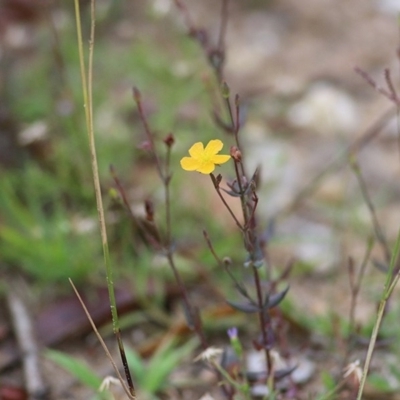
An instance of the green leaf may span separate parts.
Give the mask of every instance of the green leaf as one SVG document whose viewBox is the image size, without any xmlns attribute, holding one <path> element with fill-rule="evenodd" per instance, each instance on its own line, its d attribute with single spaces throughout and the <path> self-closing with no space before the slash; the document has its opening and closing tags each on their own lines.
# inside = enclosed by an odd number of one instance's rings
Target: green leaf
<svg viewBox="0 0 400 400">
<path fill-rule="evenodd" d="M 130 347 L 126 346 L 125 349 L 125 353 L 127 358 L 128 364 L 133 376 L 134 381 L 138 383 L 141 387 L 141 383 L 146 374 L 144 362 L 140 356 L 135 350 Z"/>
<path fill-rule="evenodd" d="M 53 350 L 45 350 L 45 357 L 52 361 L 67 371 L 76 378 L 82 383 L 86 386 L 91 388 L 96 391 L 98 390 L 102 382 L 102 380 L 94 373 L 93 373 L 92 369 L 83 362 L 82 361 L 61 352 Z"/>
<path fill-rule="evenodd" d="M 376 389 L 379 391 L 383 392 L 387 392 L 391 390 L 392 389 L 388 380 L 378 374 L 372 373 L 368 378 L 368 382 Z"/>
<path fill-rule="evenodd" d="M 167 379 L 170 374 L 180 363 L 182 359 L 188 355 L 198 346 L 198 342 L 197 338 L 194 338 L 183 345 L 174 346 L 175 342 L 174 338 L 158 349 L 152 358 L 147 368 L 148 372 L 145 381 L 143 382 L 143 386 L 149 393 L 154 393 L 161 389 L 166 383 Z"/>
</svg>

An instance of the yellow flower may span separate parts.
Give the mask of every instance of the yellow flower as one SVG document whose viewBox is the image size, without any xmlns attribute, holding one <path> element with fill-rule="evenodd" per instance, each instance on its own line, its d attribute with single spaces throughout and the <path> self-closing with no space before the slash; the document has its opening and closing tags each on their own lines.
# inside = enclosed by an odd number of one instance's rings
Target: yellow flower
<svg viewBox="0 0 400 400">
<path fill-rule="evenodd" d="M 204 149 L 203 143 L 199 142 L 195 143 L 189 150 L 190 157 L 183 157 L 180 162 L 183 169 L 187 171 L 197 171 L 204 174 L 209 174 L 213 172 L 215 168 L 215 165 L 219 165 L 224 163 L 228 161 L 231 157 L 230 155 L 220 155 L 216 154 L 224 147 L 222 141 L 218 140 L 211 140 Z"/>
</svg>

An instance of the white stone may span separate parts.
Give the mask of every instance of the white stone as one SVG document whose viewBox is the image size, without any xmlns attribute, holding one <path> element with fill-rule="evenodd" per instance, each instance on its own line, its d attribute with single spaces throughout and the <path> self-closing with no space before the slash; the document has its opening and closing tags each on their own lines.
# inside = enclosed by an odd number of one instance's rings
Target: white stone
<svg viewBox="0 0 400 400">
<path fill-rule="evenodd" d="M 320 82 L 312 85 L 302 99 L 296 103 L 289 109 L 288 116 L 289 121 L 296 127 L 311 129 L 318 133 L 331 135 L 351 133 L 356 130 L 359 119 L 358 112 L 355 102 L 348 94 L 332 85 L 324 82 Z"/>
</svg>

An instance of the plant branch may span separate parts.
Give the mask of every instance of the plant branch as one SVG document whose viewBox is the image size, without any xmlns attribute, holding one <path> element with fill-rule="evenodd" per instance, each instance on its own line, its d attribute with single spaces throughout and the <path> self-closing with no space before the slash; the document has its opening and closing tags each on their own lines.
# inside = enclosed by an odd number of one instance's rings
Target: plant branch
<svg viewBox="0 0 400 400">
<path fill-rule="evenodd" d="M 230 214 L 234 220 L 239 229 L 243 232 L 244 228 L 243 227 L 236 217 L 229 205 L 227 203 L 220 190 L 219 183 L 218 179 L 211 173 L 210 176 L 217 193 L 224 205 L 227 209 Z"/>
<path fill-rule="evenodd" d="M 133 90 L 133 95 L 139 114 L 139 116 L 142 122 L 146 135 L 151 146 L 151 154 L 153 155 L 156 165 L 157 170 L 160 177 L 163 181 L 165 179 L 163 173 L 161 163 L 156 150 L 155 145 L 154 137 L 152 132 L 147 121 L 147 118 L 144 112 L 141 99 L 141 94 L 138 88 L 134 87 Z"/>
<path fill-rule="evenodd" d="M 355 157 L 350 157 L 350 164 L 355 174 L 359 184 L 361 191 L 363 197 L 370 212 L 373 224 L 376 237 L 381 246 L 385 256 L 386 262 L 389 263 L 391 258 L 390 250 L 388 245 L 384 234 L 377 217 L 374 205 L 368 192 L 367 186 L 364 179 L 359 165 Z"/>
</svg>

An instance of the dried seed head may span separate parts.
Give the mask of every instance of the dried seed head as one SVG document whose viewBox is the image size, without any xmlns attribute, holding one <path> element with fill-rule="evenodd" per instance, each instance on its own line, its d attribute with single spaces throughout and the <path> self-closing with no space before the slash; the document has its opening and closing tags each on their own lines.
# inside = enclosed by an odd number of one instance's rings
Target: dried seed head
<svg viewBox="0 0 400 400">
<path fill-rule="evenodd" d="M 101 392 L 110 390 L 110 389 L 112 385 L 117 386 L 121 386 L 121 382 L 120 380 L 116 378 L 111 376 L 108 376 L 104 378 L 98 390 Z"/>
<path fill-rule="evenodd" d="M 200 361 L 200 360 L 204 361 L 209 362 L 217 361 L 217 359 L 223 352 L 223 350 L 219 348 L 213 347 L 209 347 L 204 351 L 197 357 L 193 360 L 196 361 Z"/>
<path fill-rule="evenodd" d="M 360 384 L 360 383 L 362 376 L 362 371 L 361 369 L 359 360 L 357 360 L 345 367 L 343 376 L 345 379 L 348 385 L 357 390 Z"/>
</svg>

